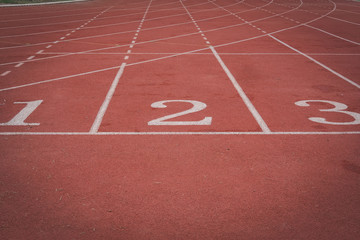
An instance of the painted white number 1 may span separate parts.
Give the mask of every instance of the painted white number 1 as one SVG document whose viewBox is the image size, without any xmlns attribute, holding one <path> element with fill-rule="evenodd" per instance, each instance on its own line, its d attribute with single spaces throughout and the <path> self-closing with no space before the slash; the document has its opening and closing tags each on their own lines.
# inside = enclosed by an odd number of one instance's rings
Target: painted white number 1
<svg viewBox="0 0 360 240">
<path fill-rule="evenodd" d="M 328 109 L 321 109 L 318 111 L 327 112 L 335 112 L 345 114 L 350 116 L 355 119 L 354 120 L 350 122 L 334 122 L 328 121 L 324 118 L 316 117 L 311 117 L 308 119 L 314 122 L 325 124 L 338 125 L 353 125 L 360 124 L 360 114 L 355 112 L 348 111 L 344 111 L 349 107 L 346 105 L 338 102 L 325 100 L 302 100 L 294 103 L 298 106 L 304 107 L 308 107 L 309 106 L 308 102 L 319 102 L 326 103 L 330 104 L 334 106 L 334 108 Z"/>
<path fill-rule="evenodd" d="M 153 120 L 148 122 L 148 125 L 211 125 L 212 119 L 212 117 L 206 117 L 202 120 L 198 121 L 167 121 L 167 120 L 192 113 L 198 112 L 206 108 L 207 106 L 206 104 L 198 101 L 190 100 L 163 100 L 165 101 L 160 101 L 152 103 L 151 106 L 153 108 L 164 108 L 168 107 L 164 104 L 166 103 L 179 102 L 190 103 L 194 106 L 192 108 L 185 111 L 173 114 L 156 119 Z"/>
<path fill-rule="evenodd" d="M 41 104 L 43 100 L 36 100 L 38 101 L 24 102 L 14 102 L 14 104 L 27 104 L 19 113 L 8 122 L 6 123 L 0 123 L 0 126 L 37 126 L 41 124 L 39 123 L 25 123 L 25 121 L 34 110 Z"/>
</svg>

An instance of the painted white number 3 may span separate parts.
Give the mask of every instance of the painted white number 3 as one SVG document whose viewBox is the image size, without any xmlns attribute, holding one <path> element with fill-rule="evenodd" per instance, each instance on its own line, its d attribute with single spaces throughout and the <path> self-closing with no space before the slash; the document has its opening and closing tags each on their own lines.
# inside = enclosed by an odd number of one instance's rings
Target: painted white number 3
<svg viewBox="0 0 360 240">
<path fill-rule="evenodd" d="M 316 117 L 311 117 L 308 119 L 314 122 L 325 124 L 340 125 L 353 125 L 360 124 L 360 114 L 355 112 L 348 111 L 344 111 L 349 107 L 346 105 L 338 102 L 325 100 L 302 100 L 304 101 L 299 101 L 294 103 L 298 106 L 304 107 L 308 107 L 309 106 L 308 102 L 317 102 L 326 103 L 330 104 L 334 106 L 334 108 L 328 109 L 321 109 L 318 111 L 327 112 L 335 112 L 345 114 L 350 116 L 355 119 L 354 120 L 350 122 L 334 122 L 328 121 L 324 118 Z"/>
<path fill-rule="evenodd" d="M 192 108 L 185 111 L 173 114 L 156 119 L 153 120 L 148 122 L 148 125 L 211 125 L 212 119 L 212 117 L 206 117 L 202 120 L 198 121 L 165 121 L 174 118 L 192 113 L 198 112 L 206 108 L 207 106 L 206 104 L 198 101 L 190 100 L 163 100 L 165 101 L 160 101 L 152 103 L 151 106 L 153 108 L 164 108 L 168 107 L 164 103 L 182 102 L 186 103 L 190 103 L 194 106 Z"/>
<path fill-rule="evenodd" d="M 0 123 L 0 126 L 37 126 L 41 124 L 39 123 L 25 123 L 25 121 L 34 110 L 41 104 L 43 100 L 36 100 L 38 101 L 24 102 L 14 102 L 14 104 L 27 104 L 21 111 L 8 122 L 6 123 Z"/>
</svg>

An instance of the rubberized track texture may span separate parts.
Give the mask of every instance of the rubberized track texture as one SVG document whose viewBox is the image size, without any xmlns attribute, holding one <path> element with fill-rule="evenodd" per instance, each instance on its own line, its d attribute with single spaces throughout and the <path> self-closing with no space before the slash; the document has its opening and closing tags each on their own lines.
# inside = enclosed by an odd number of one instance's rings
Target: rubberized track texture
<svg viewBox="0 0 360 240">
<path fill-rule="evenodd" d="M 0 8 L 0 235 L 2 239 L 234 239 L 358 240 L 360 234 L 360 2 L 347 0 L 94 0 L 65 4 Z"/>
</svg>

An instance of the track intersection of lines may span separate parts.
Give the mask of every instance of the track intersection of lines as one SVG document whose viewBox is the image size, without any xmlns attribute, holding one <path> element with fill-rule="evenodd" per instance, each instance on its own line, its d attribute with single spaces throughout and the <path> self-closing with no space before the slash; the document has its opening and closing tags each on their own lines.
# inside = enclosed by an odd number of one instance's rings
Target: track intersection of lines
<svg viewBox="0 0 360 240">
<path fill-rule="evenodd" d="M 348 0 L 95 0 L 65 4 L 0 8 L 0 235 L 7 239 L 308 239 L 360 239 L 360 2 Z"/>
</svg>

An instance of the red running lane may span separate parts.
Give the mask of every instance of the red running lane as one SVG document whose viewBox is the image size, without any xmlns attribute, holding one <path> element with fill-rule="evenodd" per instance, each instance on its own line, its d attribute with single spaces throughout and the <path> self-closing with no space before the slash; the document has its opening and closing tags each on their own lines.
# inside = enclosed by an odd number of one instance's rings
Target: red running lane
<svg viewBox="0 0 360 240">
<path fill-rule="evenodd" d="M 327 0 L 315 1 L 284 0 L 278 1 L 250 1 L 218 0 L 213 3 L 207 1 L 145 0 L 128 1 L 97 0 L 87 2 L 31 8 L 0 9 L 0 15 L 5 20 L 48 17 L 56 15 L 72 15 L 77 20 L 86 11 L 90 13 L 100 12 L 112 7 L 100 17 L 65 38 L 70 39 L 131 31 L 127 33 L 70 41 L 61 41 L 39 53 L 47 45 L 1 50 L 2 62 L 22 61 L 34 55 L 33 59 L 107 47 L 115 47 L 80 54 L 29 62 L 17 67 L 13 64 L 0 66 L 0 124 L 16 118 L 32 125 L 0 126 L 0 235 L 7 239 L 296 239 L 316 240 L 359 239 L 360 205 L 360 150 L 360 124 L 340 125 L 360 119 L 359 92 L 358 45 L 301 24 L 319 18 L 310 25 L 352 41 L 357 41 L 356 24 L 359 15 L 338 10 L 359 12 L 360 8 L 358 3 L 336 0 L 336 10 L 320 20 L 320 16 L 330 12 L 335 5 Z M 190 102 L 166 102 L 166 108 L 156 108 L 152 103 L 166 100 L 193 100 L 207 104 L 205 109 L 172 119 L 178 121 L 198 121 L 211 118 L 211 125 L 149 125 L 149 121 L 191 108 Z M 117 74 L 120 78 L 97 131 L 89 132 Z M 242 87 L 249 100 L 272 132 L 264 133 L 235 88 L 236 84 Z M 332 108 L 332 104 L 345 104 L 348 108 L 339 112 L 322 112 L 318 110 Z M 54 30 L 79 28 L 78 22 L 53 25 Z M 26 34 L 39 31 L 39 27 L 13 29 L 15 34 Z M 56 32 L 43 35 L 50 41 L 56 41 L 62 34 Z M 32 38 L 14 37 L 11 42 L 23 42 Z M 355 86 L 336 75 L 334 71 L 355 82 Z M 237 12 L 244 20 L 226 14 Z M 349 9 L 343 5 L 352 3 L 358 7 Z M 32 110 L 28 102 L 38 104 Z M 98 25 L 108 25 L 102 28 L 90 28 Z M 10 45 L 0 41 L 1 47 Z M 54 24 L 67 20 L 60 18 Z M 120 64 L 124 71 L 119 75 Z M 8 26 L 17 26 L 15 21 Z M 324 118 L 316 121 L 312 117 Z M 339 123 L 334 125 L 323 121 Z"/>
</svg>

